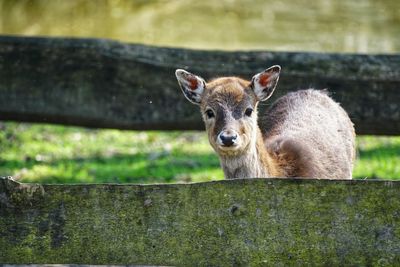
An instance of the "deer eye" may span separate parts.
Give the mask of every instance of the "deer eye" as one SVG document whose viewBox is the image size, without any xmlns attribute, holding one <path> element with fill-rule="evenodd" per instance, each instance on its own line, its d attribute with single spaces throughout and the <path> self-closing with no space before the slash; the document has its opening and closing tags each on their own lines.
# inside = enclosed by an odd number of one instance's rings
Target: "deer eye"
<svg viewBox="0 0 400 267">
<path fill-rule="evenodd" d="M 245 115 L 250 117 L 252 115 L 253 109 L 251 108 L 247 108 L 245 111 Z"/>
<path fill-rule="evenodd" d="M 213 111 L 211 109 L 207 109 L 205 113 L 208 119 L 213 118 L 215 116 Z"/>
</svg>

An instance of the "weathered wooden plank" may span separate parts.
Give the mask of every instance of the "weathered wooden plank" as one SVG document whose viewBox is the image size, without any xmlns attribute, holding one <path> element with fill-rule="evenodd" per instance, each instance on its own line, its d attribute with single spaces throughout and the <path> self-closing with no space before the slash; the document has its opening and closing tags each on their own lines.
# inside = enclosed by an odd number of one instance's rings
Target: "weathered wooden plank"
<svg viewBox="0 0 400 267">
<path fill-rule="evenodd" d="M 378 134 L 395 135 L 400 133 L 400 55 L 368 55 L 270 52 L 261 51 L 239 52 L 206 51 L 156 47 L 121 43 L 108 40 L 92 39 L 36 38 L 1 36 L 0 41 L 0 120 L 9 120 L 56 123 L 84 126 L 144 130 L 150 129 L 173 130 L 204 129 L 196 107 L 190 104 L 182 97 L 174 76 L 174 69 L 185 68 L 206 78 L 223 75 L 237 75 L 249 79 L 256 73 L 273 64 L 280 64 L 283 68 L 282 75 L 274 98 L 293 90 L 311 87 L 318 88 L 329 88 L 337 101 L 341 102 L 355 123 L 358 134 Z"/>
<path fill-rule="evenodd" d="M 21 184 L 5 179 L 0 179 L 0 263 L 17 264 L 36 263 L 101 264 L 141 264 L 187 266 L 294 266 L 398 266 L 400 262 L 400 181 L 342 180 L 244 179 L 191 184 L 128 185 L 49 185 Z"/>
</svg>

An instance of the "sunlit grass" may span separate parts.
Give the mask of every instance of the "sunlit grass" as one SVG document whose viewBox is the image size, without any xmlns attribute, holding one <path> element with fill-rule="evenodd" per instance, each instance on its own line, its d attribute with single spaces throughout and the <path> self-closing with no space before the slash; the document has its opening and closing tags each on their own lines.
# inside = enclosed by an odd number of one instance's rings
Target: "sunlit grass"
<svg viewBox="0 0 400 267">
<path fill-rule="evenodd" d="M 358 159 L 353 172 L 354 177 L 363 178 L 377 178 L 400 179 L 400 137 L 382 137 L 366 136 L 357 138 L 358 155 Z"/>
<path fill-rule="evenodd" d="M 211 150 L 204 134 L 200 132 L 138 132 L 111 130 L 95 130 L 72 127 L 8 123 L 4 123 L 0 132 L 0 176 L 10 175 L 25 182 L 61 183 L 112 182 L 150 183 L 161 182 L 189 182 L 221 179 L 222 175 L 217 158 Z"/>
<path fill-rule="evenodd" d="M 220 168 L 218 158 L 212 150 L 204 132 L 158 132 L 152 131 L 142 132 L 111 130 L 99 130 L 71 127 L 31 124 L 2 123 L 0 133 L 0 176 L 11 175 L 23 182 L 58 183 L 85 183 L 106 182 L 143 183 L 196 182 L 223 179 L 223 174 Z M 368 178 L 395 179 L 400 177 L 400 137 L 375 137 L 367 136 L 357 138 L 358 150 L 358 158 L 354 171 L 354 177 L 363 179 Z"/>
</svg>

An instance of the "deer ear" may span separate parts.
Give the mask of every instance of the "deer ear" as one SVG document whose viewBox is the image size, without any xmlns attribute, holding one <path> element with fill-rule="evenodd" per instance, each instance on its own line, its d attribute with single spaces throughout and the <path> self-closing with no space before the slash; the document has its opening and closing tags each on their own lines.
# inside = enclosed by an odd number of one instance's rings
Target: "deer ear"
<svg viewBox="0 0 400 267">
<path fill-rule="evenodd" d="M 177 69 L 175 73 L 179 84 L 185 96 L 188 100 L 194 104 L 200 104 L 205 87 L 205 83 L 204 79 L 200 77 L 181 69 Z"/>
<path fill-rule="evenodd" d="M 251 86 L 259 101 L 263 101 L 268 99 L 273 93 L 276 86 L 278 82 L 281 68 L 279 65 L 275 65 L 271 67 L 258 74 L 254 75 L 251 82 Z"/>
</svg>

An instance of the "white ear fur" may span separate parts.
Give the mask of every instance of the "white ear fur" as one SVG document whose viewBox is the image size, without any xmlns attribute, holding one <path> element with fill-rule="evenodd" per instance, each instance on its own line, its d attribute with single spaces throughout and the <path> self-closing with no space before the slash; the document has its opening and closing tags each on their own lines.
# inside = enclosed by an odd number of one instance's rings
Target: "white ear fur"
<svg viewBox="0 0 400 267">
<path fill-rule="evenodd" d="M 253 90 L 257 97 L 259 101 L 263 101 L 268 99 L 272 94 L 274 91 L 279 79 L 279 76 L 281 68 L 279 65 L 274 65 L 260 73 L 257 74 L 253 76 L 251 84 Z"/>
<path fill-rule="evenodd" d="M 200 77 L 181 69 L 177 69 L 175 73 L 176 77 L 181 88 L 185 96 L 188 100 L 194 104 L 200 104 L 205 87 L 205 83 L 204 79 Z"/>
</svg>

